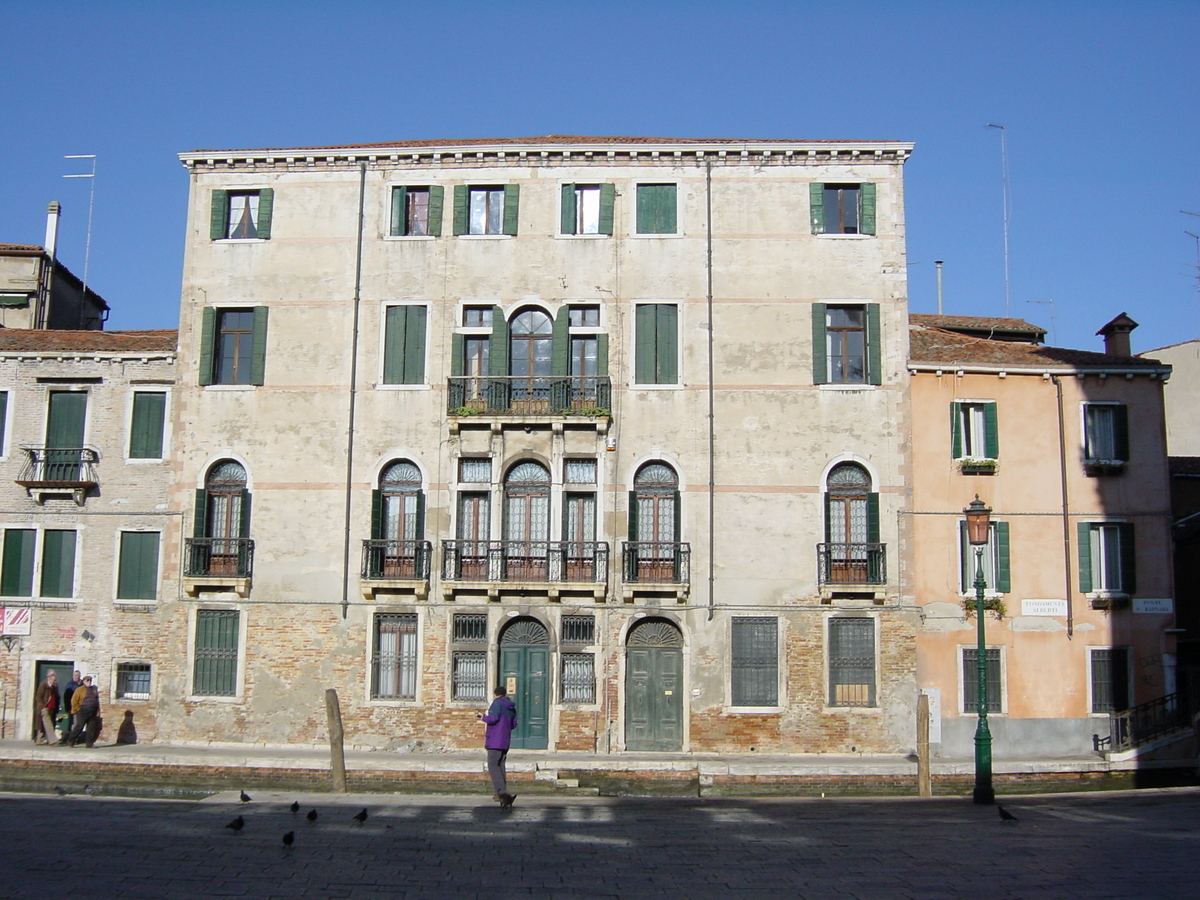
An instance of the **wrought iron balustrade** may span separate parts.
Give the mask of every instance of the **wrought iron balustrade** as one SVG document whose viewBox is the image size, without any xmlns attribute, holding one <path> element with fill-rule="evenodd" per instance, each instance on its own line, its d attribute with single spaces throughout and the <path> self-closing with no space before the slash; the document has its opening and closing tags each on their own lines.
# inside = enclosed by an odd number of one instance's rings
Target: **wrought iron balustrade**
<svg viewBox="0 0 1200 900">
<path fill-rule="evenodd" d="M 363 541 L 363 549 L 361 577 L 370 580 L 425 580 L 429 578 L 432 553 L 432 543 L 425 540 L 394 540 L 371 539 Z"/>
<path fill-rule="evenodd" d="M 886 564 L 886 545 L 882 543 L 818 543 L 819 584 L 885 584 L 887 579 Z"/>
<path fill-rule="evenodd" d="M 655 584 L 687 584 L 690 580 L 690 544 L 685 542 L 628 541 L 623 544 L 623 578 L 626 583 Z"/>
<path fill-rule="evenodd" d="M 65 448 L 37 446 L 26 446 L 22 448 L 26 456 L 26 461 L 16 481 L 27 488 L 80 488 L 98 484 L 97 476 L 98 452 L 91 448 Z"/>
<path fill-rule="evenodd" d="M 448 381 L 447 410 L 452 414 L 549 415 L 594 414 L 611 409 L 611 383 L 607 376 L 538 376 L 453 376 Z"/>
<path fill-rule="evenodd" d="M 229 578 L 248 578 L 252 575 L 254 547 L 254 540 L 245 538 L 187 538 L 185 544 L 185 563 L 184 576 L 190 578 L 216 577 Z"/>
<path fill-rule="evenodd" d="M 1138 705 L 1126 710 L 1112 711 L 1110 715 L 1110 750 L 1117 752 L 1129 750 L 1175 733 L 1190 729 L 1198 706 L 1189 691 L 1179 691 Z"/>
<path fill-rule="evenodd" d="M 606 581 L 608 564 L 608 544 L 603 542 L 541 541 L 488 541 L 452 540 L 443 542 L 443 579 L 450 581 L 491 582 L 600 583 Z"/>
</svg>

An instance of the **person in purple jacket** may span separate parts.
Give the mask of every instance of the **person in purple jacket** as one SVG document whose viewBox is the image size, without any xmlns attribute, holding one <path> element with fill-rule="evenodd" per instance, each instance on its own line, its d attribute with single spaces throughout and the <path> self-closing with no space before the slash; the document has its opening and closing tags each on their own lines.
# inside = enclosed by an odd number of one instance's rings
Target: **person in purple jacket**
<svg viewBox="0 0 1200 900">
<path fill-rule="evenodd" d="M 517 723 L 517 714 L 515 705 L 507 696 L 507 688 L 499 685 L 494 691 L 495 698 L 486 714 L 477 713 L 477 717 L 487 725 L 485 736 L 485 748 L 487 752 L 488 770 L 495 792 L 494 799 L 500 801 L 502 809 L 512 806 L 515 795 L 507 792 L 506 759 L 511 741 L 511 734 Z"/>
</svg>

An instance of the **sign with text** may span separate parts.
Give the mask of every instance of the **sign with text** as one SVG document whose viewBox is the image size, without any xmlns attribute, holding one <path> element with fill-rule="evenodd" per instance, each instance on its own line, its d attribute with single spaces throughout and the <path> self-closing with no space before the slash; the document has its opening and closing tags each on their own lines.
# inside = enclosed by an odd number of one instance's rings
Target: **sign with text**
<svg viewBox="0 0 1200 900">
<path fill-rule="evenodd" d="M 1022 616 L 1037 616 L 1064 617 L 1068 615 L 1067 603 L 1066 599 L 1022 599 Z"/>
<path fill-rule="evenodd" d="M 1170 598 L 1133 598 L 1133 613 L 1156 614 L 1170 614 L 1174 612 L 1173 600 Z"/>
<path fill-rule="evenodd" d="M 31 635 L 31 611 L 27 608 L 0 608 L 0 615 L 3 621 L 2 633 L 13 635 Z"/>
</svg>

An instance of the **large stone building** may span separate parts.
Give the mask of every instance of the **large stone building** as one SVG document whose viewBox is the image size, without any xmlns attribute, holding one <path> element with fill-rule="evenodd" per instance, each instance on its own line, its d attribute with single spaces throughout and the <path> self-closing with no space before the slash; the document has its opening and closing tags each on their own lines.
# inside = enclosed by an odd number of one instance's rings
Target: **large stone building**
<svg viewBox="0 0 1200 900">
<path fill-rule="evenodd" d="M 511 687 L 521 712 L 515 747 L 615 751 L 905 752 L 914 745 L 916 606 L 902 582 L 901 511 L 909 506 L 907 320 L 902 169 L 911 144 L 554 137 L 182 153 L 190 182 L 180 333 L 172 507 L 185 513 L 163 546 L 182 555 L 180 607 L 187 635 L 182 671 L 159 684 L 180 700 L 158 705 L 157 729 L 177 740 L 316 741 L 324 732 L 324 690 L 338 689 L 349 742 L 367 747 L 420 739 L 428 746 L 477 747 L 475 715 L 497 681 Z"/>
</svg>

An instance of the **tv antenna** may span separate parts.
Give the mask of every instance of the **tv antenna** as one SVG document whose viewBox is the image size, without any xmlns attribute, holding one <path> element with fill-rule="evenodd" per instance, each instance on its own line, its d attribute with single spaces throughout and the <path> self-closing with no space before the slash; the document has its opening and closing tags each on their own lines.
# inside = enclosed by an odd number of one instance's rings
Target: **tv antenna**
<svg viewBox="0 0 1200 900">
<path fill-rule="evenodd" d="M 82 280 L 82 295 L 86 303 L 86 297 L 88 273 L 90 258 L 90 249 L 92 230 L 92 222 L 94 202 L 94 189 L 96 169 L 96 154 L 80 154 L 76 155 L 65 155 L 63 159 L 78 159 L 91 160 L 91 173 L 68 174 L 61 176 L 65 178 L 85 178 L 90 179 L 90 183 L 84 266 Z M 80 304 L 81 315 L 85 304 Z"/>
<path fill-rule="evenodd" d="M 1000 124 L 988 123 L 986 127 L 999 129 L 1001 136 L 1002 170 L 1003 223 L 1004 229 L 1004 272 L 1005 294 L 1005 309 L 1006 317 L 1011 315 L 1010 306 L 1010 254 L 1009 249 L 1010 207 L 1009 170 L 1008 163 L 1006 126 Z"/>
</svg>

